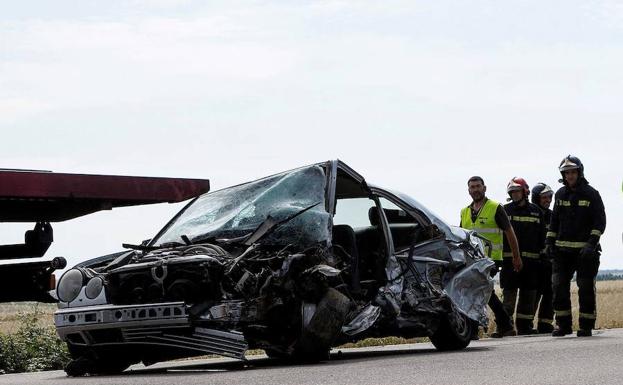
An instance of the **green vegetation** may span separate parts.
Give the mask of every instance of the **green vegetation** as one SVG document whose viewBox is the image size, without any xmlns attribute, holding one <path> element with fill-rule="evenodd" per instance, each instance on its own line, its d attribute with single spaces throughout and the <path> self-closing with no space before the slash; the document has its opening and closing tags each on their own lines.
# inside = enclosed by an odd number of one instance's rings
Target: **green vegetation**
<svg viewBox="0 0 623 385">
<path fill-rule="evenodd" d="M 13 373 L 61 369 L 70 360 L 66 345 L 58 337 L 53 326 L 49 325 L 43 326 L 39 322 L 43 314 L 35 304 L 34 311 L 18 313 L 17 318 L 19 325 L 15 333 L 8 334 L 0 333 L 0 373 Z"/>
</svg>

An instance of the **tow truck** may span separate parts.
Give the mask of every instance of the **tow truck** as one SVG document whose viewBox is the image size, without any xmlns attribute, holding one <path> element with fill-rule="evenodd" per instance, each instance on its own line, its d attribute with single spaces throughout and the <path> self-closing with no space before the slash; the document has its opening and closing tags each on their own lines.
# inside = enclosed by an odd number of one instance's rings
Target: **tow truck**
<svg viewBox="0 0 623 385">
<path fill-rule="evenodd" d="M 52 291 L 56 285 L 54 271 L 64 269 L 68 263 L 64 257 L 57 257 L 43 261 L 30 261 L 43 258 L 53 241 L 52 223 L 66 221 L 103 210 L 110 210 L 114 208 L 161 203 L 176 203 L 190 199 L 209 191 L 210 187 L 209 179 L 174 178 L 56 173 L 51 171 L 8 169 L 0 169 L 0 222 L 21 223 L 34 223 L 33 228 L 24 233 L 24 244 L 0 244 L 0 302 L 34 301 L 51 303 L 58 302 Z"/>
</svg>

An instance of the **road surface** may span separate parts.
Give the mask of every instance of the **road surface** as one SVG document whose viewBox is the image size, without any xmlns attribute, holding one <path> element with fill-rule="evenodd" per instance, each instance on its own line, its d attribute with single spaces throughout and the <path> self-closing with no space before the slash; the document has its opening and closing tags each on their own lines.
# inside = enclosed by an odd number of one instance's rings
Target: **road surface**
<svg viewBox="0 0 623 385">
<path fill-rule="evenodd" d="M 359 384 L 363 385 L 400 384 L 446 385 L 459 384 L 502 385 L 528 384 L 595 385 L 620 385 L 623 381 L 621 373 L 623 361 L 623 329 L 599 331 L 591 338 L 578 338 L 574 336 L 554 338 L 547 335 L 505 338 L 501 340 L 485 339 L 472 342 L 466 350 L 455 352 L 438 352 L 429 344 L 400 345 L 358 349 L 334 350 L 330 361 L 311 365 L 285 365 L 261 356 L 252 357 L 249 361 L 243 362 L 226 359 L 202 360 L 162 363 L 149 367 L 137 365 L 120 375 L 112 376 L 69 378 L 62 371 L 22 374 L 0 375 L 0 384 L 56 385 L 60 384 L 171 385 L 225 384 L 229 385 L 284 384 Z"/>
</svg>

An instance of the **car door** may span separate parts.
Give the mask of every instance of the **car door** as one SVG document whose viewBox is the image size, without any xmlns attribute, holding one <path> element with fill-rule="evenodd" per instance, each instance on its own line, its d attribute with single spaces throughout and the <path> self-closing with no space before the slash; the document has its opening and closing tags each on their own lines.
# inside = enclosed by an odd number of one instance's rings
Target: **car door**
<svg viewBox="0 0 623 385">
<path fill-rule="evenodd" d="M 451 260 L 449 251 L 444 234 L 421 212 L 416 212 L 404 202 L 396 197 L 381 191 L 376 191 L 381 209 L 389 230 L 394 259 L 396 260 L 399 266 L 399 270 L 404 277 L 403 290 L 410 295 L 425 297 L 432 295 L 441 295 L 443 284 L 442 280 L 444 269 Z M 397 275 L 388 265 L 388 275 Z M 404 299 L 409 300 L 408 295 L 403 295 Z M 411 299 L 414 304 L 417 299 Z"/>
</svg>

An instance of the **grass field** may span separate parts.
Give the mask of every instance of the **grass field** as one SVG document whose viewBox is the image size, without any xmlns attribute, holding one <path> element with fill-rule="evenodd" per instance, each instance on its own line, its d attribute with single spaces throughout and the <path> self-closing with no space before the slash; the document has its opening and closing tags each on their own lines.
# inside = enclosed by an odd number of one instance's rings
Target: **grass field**
<svg viewBox="0 0 623 385">
<path fill-rule="evenodd" d="M 616 328 L 623 327 L 623 280 L 616 281 L 597 281 L 597 299 L 598 303 L 597 314 L 597 328 Z M 19 325 L 18 316 L 20 312 L 32 312 L 37 308 L 43 314 L 40 321 L 42 325 L 53 325 L 53 314 L 56 308 L 56 304 L 28 303 L 2 303 L 0 306 L 0 333 L 10 334 L 16 331 Z M 377 341 L 364 341 L 362 346 L 369 345 L 383 345 L 387 344 L 400 343 L 402 339 L 391 337 L 380 339 Z M 574 319 L 574 328 L 577 328 L 578 301 L 577 298 L 577 287 L 572 282 L 572 299 Z"/>
<path fill-rule="evenodd" d="M 619 328 L 623 327 L 623 280 L 616 280 L 614 281 L 597 281 L 596 285 L 597 289 L 597 315 L 596 328 Z M 576 283 L 571 282 L 572 300 L 573 326 L 574 330 L 578 328 L 578 289 Z M 492 313 L 490 313 L 490 329 L 495 330 Z M 501 292 L 498 287 L 498 293 L 501 299 Z"/>
</svg>

